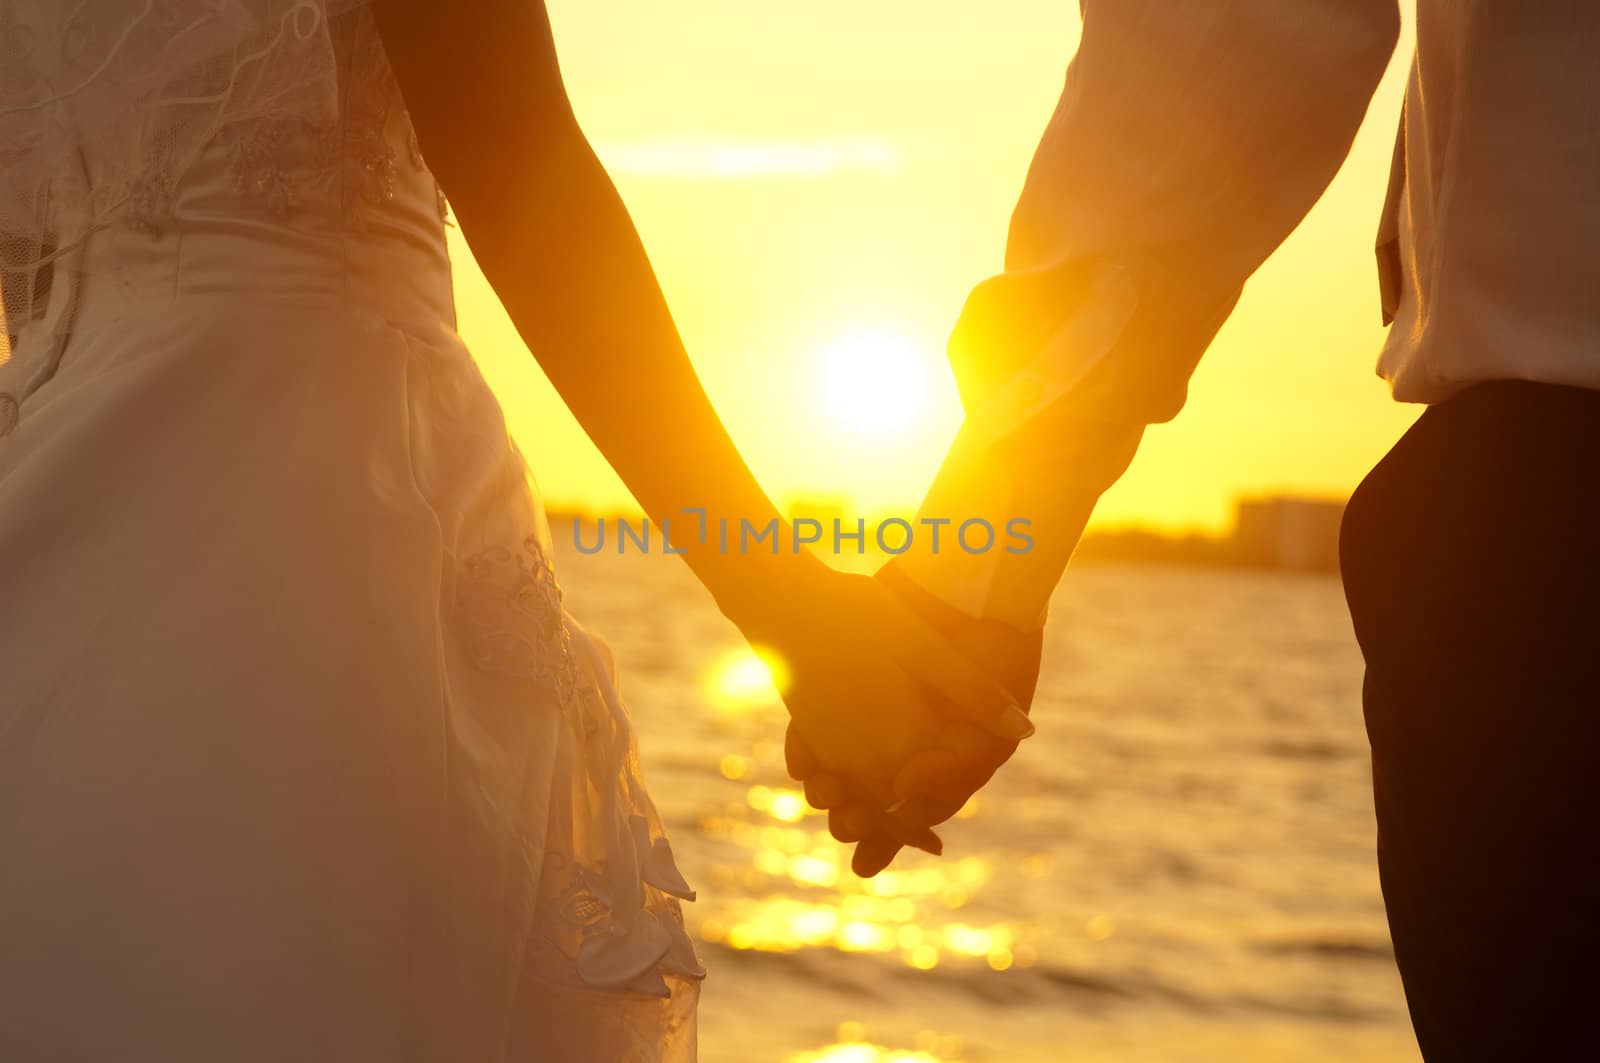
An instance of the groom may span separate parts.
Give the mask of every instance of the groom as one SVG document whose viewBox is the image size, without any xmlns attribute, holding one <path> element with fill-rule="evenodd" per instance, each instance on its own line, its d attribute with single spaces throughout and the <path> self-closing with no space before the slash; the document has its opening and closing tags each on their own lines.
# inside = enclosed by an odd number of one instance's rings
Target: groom
<svg viewBox="0 0 1600 1063">
<path fill-rule="evenodd" d="M 1430 407 L 1354 494 L 1342 542 L 1344 584 L 1367 667 L 1364 702 L 1372 753 L 1382 883 L 1395 949 L 1419 1043 L 1428 1060 L 1579 1059 L 1595 1052 L 1589 1005 L 1600 946 L 1600 861 L 1592 838 L 1600 807 L 1591 778 L 1600 757 L 1600 297 L 1599 5 L 1583 0 L 1531 4 L 1417 0 L 1417 50 L 1378 248 L 1385 320 L 1393 325 L 1378 366 L 1397 399 Z M 1032 690 L 1045 607 L 1097 496 L 1127 468 L 1145 426 L 1177 415 L 1192 371 L 1254 271 L 1312 207 L 1342 162 L 1398 39 L 1396 0 L 1083 0 L 1083 40 L 1013 216 L 1005 272 L 973 293 L 950 346 L 969 416 L 925 510 L 1029 517 L 1039 547 L 1029 555 L 897 557 L 881 576 L 1026 701 Z M 859 840 L 856 869 L 875 874 L 895 856 L 897 835 L 948 818 L 1015 748 L 975 732 L 965 754 L 931 753 L 903 770 L 893 811 L 870 809 L 791 737 L 791 767 L 843 840 Z"/>
</svg>

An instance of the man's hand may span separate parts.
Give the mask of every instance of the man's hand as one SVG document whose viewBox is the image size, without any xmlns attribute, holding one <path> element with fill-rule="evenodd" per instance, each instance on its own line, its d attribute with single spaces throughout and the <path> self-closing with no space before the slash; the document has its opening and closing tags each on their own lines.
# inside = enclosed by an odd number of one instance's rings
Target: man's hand
<svg viewBox="0 0 1600 1063">
<path fill-rule="evenodd" d="M 862 877 L 872 877 L 888 866 L 905 843 L 937 853 L 943 848 L 930 828 L 952 817 L 1014 752 L 1025 733 L 1016 727 L 1005 738 L 976 724 L 939 692 L 944 718 L 919 733 L 923 742 L 895 775 L 892 807 L 883 803 L 881 789 L 865 789 L 828 768 L 809 743 L 803 730 L 791 725 L 785 746 L 789 772 L 804 783 L 808 802 L 829 811 L 830 830 L 839 841 L 858 844 L 851 866 Z M 995 621 L 976 620 L 949 607 L 907 579 L 891 563 L 876 576 L 876 582 L 892 592 L 971 663 L 1027 706 L 1031 701 L 1039 670 L 1043 632 L 1025 634 Z"/>
</svg>

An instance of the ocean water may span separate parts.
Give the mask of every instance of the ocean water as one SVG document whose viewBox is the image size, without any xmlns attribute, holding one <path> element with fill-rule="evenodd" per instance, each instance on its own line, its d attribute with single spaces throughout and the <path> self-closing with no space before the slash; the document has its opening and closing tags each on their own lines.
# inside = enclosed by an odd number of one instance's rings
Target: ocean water
<svg viewBox="0 0 1600 1063">
<path fill-rule="evenodd" d="M 856 880 L 821 816 L 809 813 L 782 765 L 782 709 L 742 652 L 742 641 L 675 557 L 578 555 L 558 529 L 558 563 L 571 610 L 615 647 L 648 781 L 699 901 L 686 909 L 709 970 L 700 1014 L 703 1063 L 1056 1063 L 1060 1061 L 1417 1061 L 1385 925 L 1375 866 L 1369 767 L 1359 701 L 1361 665 L 1337 580 L 1321 576 L 1113 564 L 1074 565 L 1055 601 L 1034 717 L 1040 728 L 990 787 L 944 829 L 946 855 L 909 854 L 872 882 Z"/>
</svg>

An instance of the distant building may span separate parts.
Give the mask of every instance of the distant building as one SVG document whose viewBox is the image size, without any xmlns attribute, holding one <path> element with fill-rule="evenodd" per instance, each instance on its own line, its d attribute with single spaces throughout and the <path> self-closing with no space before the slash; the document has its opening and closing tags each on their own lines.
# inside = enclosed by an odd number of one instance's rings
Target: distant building
<svg viewBox="0 0 1600 1063">
<path fill-rule="evenodd" d="M 1337 571 L 1339 566 L 1339 532 L 1345 506 L 1344 501 L 1288 497 L 1241 499 L 1237 504 L 1231 545 L 1239 563 L 1267 567 L 1311 571 Z"/>
<path fill-rule="evenodd" d="M 1135 527 L 1092 530 L 1085 535 L 1073 555 L 1075 560 L 1147 562 L 1197 565 L 1231 565 L 1239 563 L 1231 556 L 1229 541 L 1198 533 L 1176 535 Z"/>
<path fill-rule="evenodd" d="M 1337 572 L 1339 534 L 1345 503 L 1339 500 L 1277 496 L 1236 500 L 1234 524 L 1228 535 L 1218 537 L 1196 532 L 1177 534 L 1137 527 L 1090 530 L 1074 554 L 1076 559 L 1254 567 L 1317 572 Z"/>
</svg>

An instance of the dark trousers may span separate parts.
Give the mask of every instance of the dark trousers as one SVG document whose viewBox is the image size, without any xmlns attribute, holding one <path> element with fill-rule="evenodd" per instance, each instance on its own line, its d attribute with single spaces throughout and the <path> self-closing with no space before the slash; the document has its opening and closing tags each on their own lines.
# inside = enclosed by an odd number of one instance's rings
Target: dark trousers
<svg viewBox="0 0 1600 1063">
<path fill-rule="evenodd" d="M 1600 643 L 1600 392 L 1514 382 L 1478 385 L 1427 411 L 1358 488 L 1345 515 L 1341 549 L 1346 593 L 1366 663 L 1365 716 L 1372 749 L 1381 882 L 1398 963 L 1419 1044 L 1428 1062 L 1600 1059 Z"/>
</svg>

